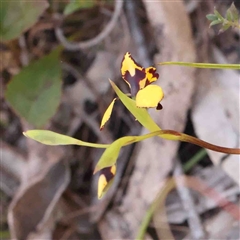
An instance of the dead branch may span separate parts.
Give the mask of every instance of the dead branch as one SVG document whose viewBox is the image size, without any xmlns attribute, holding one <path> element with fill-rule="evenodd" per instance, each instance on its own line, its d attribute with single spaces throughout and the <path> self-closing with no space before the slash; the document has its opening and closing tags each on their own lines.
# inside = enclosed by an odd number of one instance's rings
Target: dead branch
<svg viewBox="0 0 240 240">
<path fill-rule="evenodd" d="M 198 215 L 197 211 L 195 207 L 194 202 L 189 189 L 186 187 L 186 183 L 184 177 L 183 178 L 179 178 L 180 175 L 181 177 L 184 173 L 179 159 L 176 159 L 176 163 L 174 171 L 174 176 L 176 180 L 176 182 L 177 190 L 188 218 L 188 221 L 191 232 L 191 235 L 192 239 L 196 240 L 201 239 L 205 239 L 206 237 L 205 233 L 202 226 L 201 221 Z"/>
<path fill-rule="evenodd" d="M 111 19 L 107 25 L 103 30 L 102 32 L 98 34 L 95 38 L 89 40 L 76 43 L 72 43 L 68 41 L 65 37 L 61 28 L 57 27 L 55 28 L 55 32 L 56 36 L 58 39 L 67 50 L 71 51 L 75 51 L 80 49 L 84 49 L 92 47 L 96 45 L 109 35 L 115 26 L 121 13 L 122 8 L 123 4 L 124 1 L 121 1 L 115 0 L 115 9 L 113 15 Z M 56 18 L 60 18 L 56 15 L 55 16 Z"/>
</svg>

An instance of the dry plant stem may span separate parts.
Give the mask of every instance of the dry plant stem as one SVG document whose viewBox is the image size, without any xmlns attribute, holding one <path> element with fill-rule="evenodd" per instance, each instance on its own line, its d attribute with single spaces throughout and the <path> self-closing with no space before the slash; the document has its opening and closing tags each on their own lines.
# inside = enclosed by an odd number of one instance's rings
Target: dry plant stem
<svg viewBox="0 0 240 240">
<path fill-rule="evenodd" d="M 186 185 L 186 187 L 190 188 L 200 193 L 216 202 L 218 205 L 220 207 L 227 212 L 235 219 L 239 221 L 240 220 L 240 216 L 239 214 L 240 210 L 239 206 L 235 204 L 228 201 L 223 195 L 219 193 L 215 190 L 207 187 L 206 183 L 205 183 L 201 180 L 195 177 L 184 176 L 184 183 L 181 179 L 183 178 L 182 175 L 178 175 L 180 176 L 175 176 L 175 179 L 171 178 L 169 178 L 166 182 L 164 187 L 158 194 L 156 198 L 149 208 L 144 218 L 138 231 L 138 233 L 136 239 L 144 239 L 145 232 L 156 209 L 157 208 L 162 210 L 164 214 L 166 214 L 164 205 L 165 205 L 166 198 L 169 192 L 173 190 L 176 186 L 176 182 L 181 181 Z M 167 231 L 168 234 L 171 234 L 171 232 Z M 166 239 L 173 239 L 170 237 Z"/>
<path fill-rule="evenodd" d="M 191 236 L 193 240 L 205 239 L 206 238 L 205 233 L 195 207 L 193 199 L 189 189 L 186 186 L 186 181 L 184 177 L 184 173 L 182 166 L 178 158 L 176 161 L 174 172 L 175 181 L 178 193 L 182 202 L 182 204 L 187 215 L 188 219 L 189 226 L 191 231 Z M 179 178 L 179 176 L 183 176 L 182 178 Z"/>
<path fill-rule="evenodd" d="M 19 37 L 19 45 L 21 49 L 20 60 L 23 66 L 27 66 L 29 63 L 29 57 L 27 48 L 26 43 L 26 41 L 24 35 L 23 35 Z"/>
<path fill-rule="evenodd" d="M 111 143 L 113 140 L 110 132 L 106 130 L 103 132 L 100 131 L 98 122 L 90 115 L 87 115 L 82 109 L 81 111 L 79 107 L 75 112 L 91 130 L 93 130 L 97 137 L 99 138 L 100 142 L 107 143 Z"/>
<path fill-rule="evenodd" d="M 164 239 L 168 239 L 170 240 L 174 239 L 174 238 L 167 223 L 167 219 L 165 205 L 166 198 L 168 194 L 174 187 L 174 183 L 173 179 L 168 179 L 170 180 L 167 180 L 164 186 L 159 192 L 156 197 L 154 201 L 151 205 L 146 213 L 145 217 L 144 217 L 142 222 L 137 233 L 136 239 L 140 239 L 140 240 L 144 239 L 144 237 L 146 233 L 147 228 L 151 220 L 154 213 L 157 209 L 161 210 L 161 212 L 166 221 L 162 222 L 161 227 L 161 233 L 159 230 L 159 235 L 164 236 L 163 240 Z"/>
<path fill-rule="evenodd" d="M 101 42 L 102 40 L 108 36 L 115 26 L 121 13 L 122 8 L 123 6 L 123 2 L 125 1 L 119 0 L 115 0 L 115 9 L 112 17 L 110 21 L 100 34 L 98 35 L 94 38 L 90 40 L 85 41 L 76 43 L 72 42 L 69 42 L 65 37 L 62 30 L 58 27 L 56 27 L 55 32 L 56 35 L 58 39 L 65 48 L 70 51 L 75 51 L 81 49 L 86 49 L 94 46 Z"/>
<path fill-rule="evenodd" d="M 16 179 L 21 180 L 21 173 L 26 166 L 26 162 L 27 156 L 20 153 L 16 148 L 9 145 L 2 141 L 0 141 L 0 149 L 1 155 L 0 168 L 3 170 L 5 170 L 10 174 L 16 178 Z"/>
<path fill-rule="evenodd" d="M 144 66 L 150 66 L 152 62 L 151 62 L 147 47 L 146 46 L 146 41 L 144 37 L 144 34 L 142 30 L 142 27 L 139 21 L 139 16 L 138 18 L 136 6 L 137 1 L 133 0 L 129 0 L 127 1 L 126 2 L 126 8 L 127 12 L 126 12 L 128 20 L 130 31 L 131 29 L 132 36 L 136 45 L 137 51 L 138 51 L 139 59 L 141 59 L 142 62 Z"/>
<path fill-rule="evenodd" d="M 80 71 L 70 64 L 65 62 L 62 65 L 65 70 L 69 72 L 78 80 L 86 79 L 85 80 L 83 83 L 84 83 L 84 87 L 88 89 L 96 98 L 97 103 L 98 101 L 99 108 L 103 115 L 105 108 L 103 104 L 103 100 L 104 100 L 97 90 L 95 85 L 91 83 L 90 79 L 85 76 L 82 75 Z"/>
<path fill-rule="evenodd" d="M 75 227 L 71 227 L 67 230 L 66 230 L 62 237 L 59 239 L 62 240 L 70 239 L 70 237 L 76 230 L 76 228 Z"/>
<path fill-rule="evenodd" d="M 96 87 L 92 84 L 91 83 L 90 79 L 89 79 L 85 76 L 82 75 L 79 70 L 75 68 L 75 67 L 68 63 L 64 62 L 62 65 L 63 69 L 67 71 L 73 75 L 77 80 L 80 80 L 85 79 L 84 84 L 85 85 L 84 87 L 88 89 L 94 96 L 96 96 L 98 104 L 100 104 L 102 99 L 101 96 L 96 89 Z"/>
</svg>

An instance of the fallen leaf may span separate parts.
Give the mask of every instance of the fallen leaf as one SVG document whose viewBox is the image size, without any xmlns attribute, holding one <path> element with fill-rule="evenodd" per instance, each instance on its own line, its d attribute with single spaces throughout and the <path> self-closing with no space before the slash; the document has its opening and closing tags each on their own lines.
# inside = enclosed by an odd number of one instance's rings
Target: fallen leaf
<svg viewBox="0 0 240 240">
<path fill-rule="evenodd" d="M 46 172 L 35 178 L 32 178 L 30 182 L 24 184 L 18 193 L 15 197 L 10 206 L 9 214 L 8 216 L 11 233 L 13 238 L 20 239 L 27 239 L 30 233 L 34 233 L 37 229 L 41 229 L 44 224 L 50 217 L 53 210 L 63 191 L 64 191 L 70 180 L 70 174 L 68 166 L 62 161 L 57 162 L 51 166 L 49 168 Z"/>
</svg>

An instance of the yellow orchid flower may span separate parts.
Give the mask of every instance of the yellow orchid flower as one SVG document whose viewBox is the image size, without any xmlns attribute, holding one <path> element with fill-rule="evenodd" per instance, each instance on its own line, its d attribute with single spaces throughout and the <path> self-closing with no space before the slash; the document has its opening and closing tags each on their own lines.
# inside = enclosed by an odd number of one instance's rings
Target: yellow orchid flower
<svg viewBox="0 0 240 240">
<path fill-rule="evenodd" d="M 142 108 L 151 108 L 156 107 L 157 111 L 158 110 L 162 109 L 162 105 L 160 103 L 164 96 L 163 90 L 160 86 L 154 85 L 149 85 L 154 82 L 158 79 L 159 75 L 156 71 L 156 68 L 152 67 L 145 68 L 141 66 L 134 60 L 128 51 L 124 56 L 121 66 L 121 71 L 122 77 L 127 84 L 130 88 L 132 97 L 136 102 L 136 106 Z M 102 130 L 104 126 L 109 119 L 111 115 L 112 111 L 116 98 L 110 103 L 110 104 L 104 114 L 101 122 L 100 129 Z"/>
<path fill-rule="evenodd" d="M 110 187 L 112 185 L 114 177 L 115 177 L 116 171 L 116 165 L 115 165 L 108 167 L 101 170 L 98 182 L 98 199 L 101 199 Z"/>
</svg>

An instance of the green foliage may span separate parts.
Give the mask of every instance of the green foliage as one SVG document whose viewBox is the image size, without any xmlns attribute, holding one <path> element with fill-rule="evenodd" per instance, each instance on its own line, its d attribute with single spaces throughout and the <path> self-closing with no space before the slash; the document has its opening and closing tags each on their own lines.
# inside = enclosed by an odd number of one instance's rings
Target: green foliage
<svg viewBox="0 0 240 240">
<path fill-rule="evenodd" d="M 40 16 L 48 6 L 48 2 L 46 0 L 36 1 L 19 1 L 9 0 L 7 1 L 1 1 L 0 8 L 0 14 L 1 18 L 0 25 L 0 37 L 1 41 L 8 41 L 14 39 L 18 37 L 25 31 L 35 24 Z"/>
<path fill-rule="evenodd" d="M 221 32 L 220 33 L 225 31 L 229 28 L 232 27 L 239 28 L 240 30 L 240 26 L 238 22 L 239 16 L 238 10 L 237 9 L 234 4 L 233 2 L 232 4 L 226 13 L 226 15 L 224 18 L 215 8 L 214 10 L 214 14 L 209 14 L 206 16 L 208 20 L 212 21 L 211 22 L 209 27 L 211 27 L 218 24 L 222 24 L 222 26 L 219 32 Z"/>
<path fill-rule="evenodd" d="M 95 6 L 96 5 L 96 1 L 92 0 L 81 0 L 83 1 L 75 0 L 70 0 L 72 1 L 68 4 L 66 6 L 64 10 L 64 15 L 68 15 L 81 9 L 91 8 Z"/>
<path fill-rule="evenodd" d="M 110 145 L 100 144 L 96 144 L 84 142 L 70 137 L 45 130 L 31 130 L 24 133 L 24 135 L 35 140 L 44 144 L 51 145 L 78 145 L 85 146 L 102 148 L 106 148 L 95 168 L 94 173 L 99 171 L 104 168 L 112 166 L 116 163 L 119 153 L 122 147 L 130 144 L 145 140 L 146 139 L 155 136 L 170 140 L 176 140 L 188 142 L 216 151 L 235 154 L 240 154 L 240 149 L 230 149 L 221 147 L 214 145 L 208 143 L 191 136 L 185 134 L 170 130 L 161 130 L 152 119 L 148 114 L 147 111 L 142 111 L 143 109 L 136 107 L 136 103 L 134 106 L 134 101 L 128 97 L 111 81 L 112 86 L 119 98 L 124 104 L 139 121 L 142 125 L 151 131 L 150 133 L 144 135 L 138 136 L 128 136 L 120 138 L 115 141 Z"/>
<path fill-rule="evenodd" d="M 8 102 L 18 115 L 26 120 L 31 124 L 36 127 L 41 127 L 46 124 L 49 119 L 54 115 L 57 109 L 60 102 L 61 94 L 61 68 L 59 60 L 59 56 L 60 50 L 58 49 L 48 55 L 34 62 L 30 63 L 27 67 L 23 68 L 19 74 L 14 76 L 8 85 L 6 91 L 5 97 Z"/>
<path fill-rule="evenodd" d="M 1 239 L 10 239 L 11 237 L 11 235 L 9 231 L 8 230 L 4 231 L 1 231 L 0 229 L 0 233 Z"/>
<path fill-rule="evenodd" d="M 115 92 L 118 97 L 126 107 L 141 124 L 151 132 L 141 136 L 126 136 L 118 139 L 109 145 L 105 144 L 97 144 L 84 142 L 67 136 L 44 130 L 31 130 L 24 133 L 25 136 L 33 139 L 47 145 L 67 145 L 71 144 L 85 146 L 102 148 L 106 148 L 95 168 L 94 173 L 103 170 L 99 178 L 98 195 L 100 199 L 110 186 L 115 175 L 116 170 L 110 173 L 113 175 L 110 183 L 104 174 L 104 172 L 107 168 L 116 166 L 116 162 L 121 148 L 127 145 L 138 142 L 151 137 L 157 136 L 169 140 L 182 141 L 191 143 L 214 151 L 232 154 L 240 154 L 240 149 L 234 148 L 228 148 L 217 146 L 188 135 L 171 130 L 161 130 L 159 126 L 155 123 L 145 108 L 138 108 L 135 99 L 131 99 L 125 94 L 110 80 L 110 83 Z M 175 62 L 165 62 L 159 64 L 164 65 L 179 65 L 191 67 L 208 68 L 226 68 L 239 69 L 240 65 L 234 64 L 229 65 L 227 64 L 213 64 L 197 63 Z M 189 163 L 188 169 L 200 159 L 202 155 L 191 160 Z M 111 115 L 113 105 L 116 99 L 114 99 L 110 106 L 110 113 L 107 114 L 107 120 Z M 218 16 L 211 16 L 212 20 Z M 103 122 L 107 122 L 106 118 Z"/>
<path fill-rule="evenodd" d="M 97 144 L 85 142 L 62 134 L 56 133 L 52 131 L 46 130 L 30 130 L 23 133 L 24 135 L 25 136 L 41 143 L 47 145 L 53 145 L 51 146 L 58 145 L 77 145 L 91 147 L 102 148 L 106 148 L 110 145 L 106 144 Z"/>
<path fill-rule="evenodd" d="M 233 2 L 232 4 L 228 10 L 227 9 L 226 17 L 228 21 L 237 22 L 239 18 L 239 14 L 237 9 L 234 4 Z"/>
</svg>

